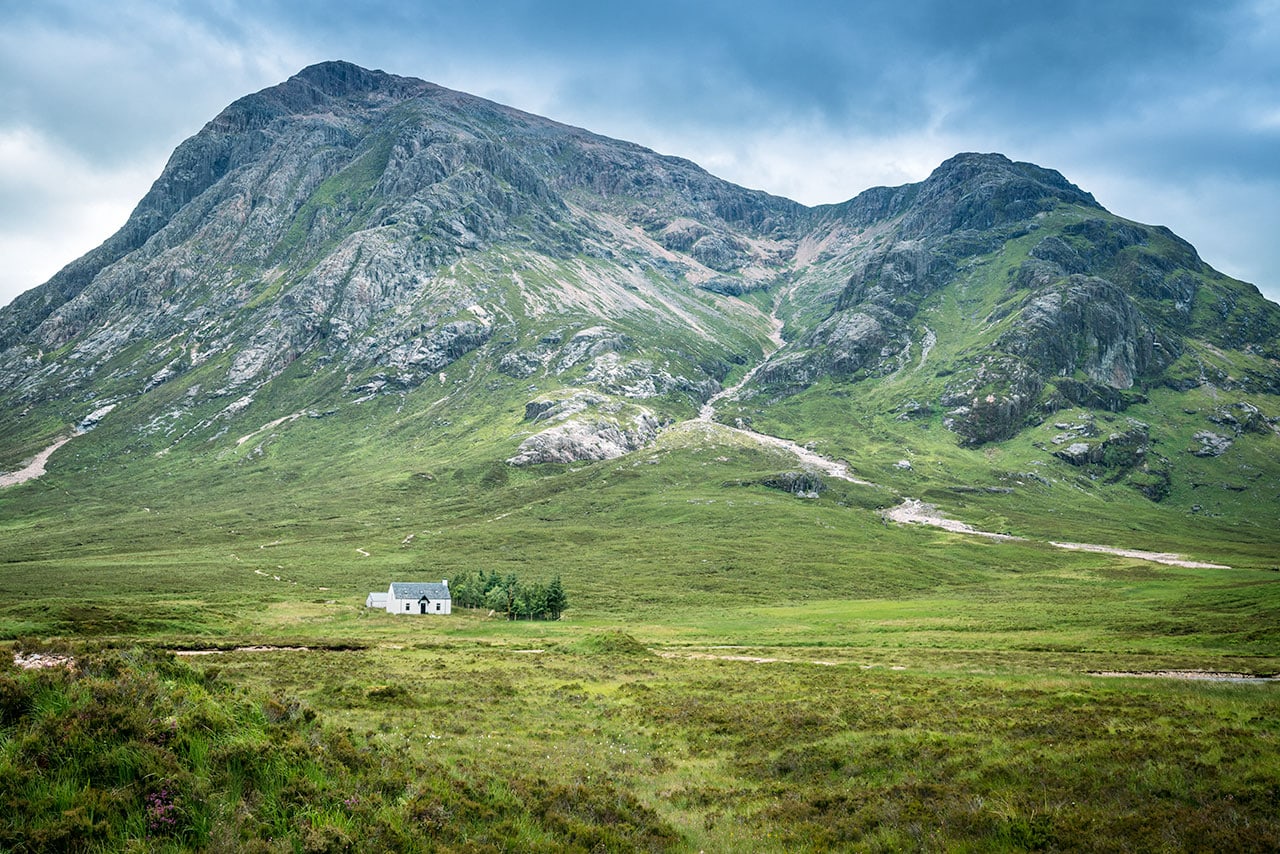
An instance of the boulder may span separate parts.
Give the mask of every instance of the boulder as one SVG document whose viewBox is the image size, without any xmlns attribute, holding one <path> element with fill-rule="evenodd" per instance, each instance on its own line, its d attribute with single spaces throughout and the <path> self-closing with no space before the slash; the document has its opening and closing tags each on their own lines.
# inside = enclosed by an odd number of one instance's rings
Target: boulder
<svg viewBox="0 0 1280 854">
<path fill-rule="evenodd" d="M 1083 466 L 1093 462 L 1100 462 L 1102 457 L 1100 444 L 1092 444 L 1084 442 L 1076 442 L 1054 452 L 1055 456 L 1075 466 Z"/>
<path fill-rule="evenodd" d="M 1237 435 L 1248 432 L 1264 434 L 1271 432 L 1272 422 L 1255 406 L 1249 403 L 1241 401 L 1228 406 L 1219 407 L 1208 417 L 1210 421 L 1220 426 L 1231 430 Z"/>
<path fill-rule="evenodd" d="M 651 413 L 644 411 L 628 421 L 604 417 L 572 419 L 527 438 L 520 445 L 515 455 L 506 461 L 511 465 L 522 466 L 546 463 L 566 463 L 615 459 L 645 446 L 656 437 L 660 425 Z"/>
<path fill-rule="evenodd" d="M 1226 452 L 1233 445 L 1233 440 L 1229 437 L 1209 431 L 1199 431 L 1193 435 L 1193 439 L 1201 444 L 1191 451 L 1196 457 L 1217 457 Z"/>
<path fill-rule="evenodd" d="M 538 371 L 542 366 L 542 362 L 535 353 L 516 351 L 503 356 L 498 365 L 499 372 L 517 379 L 526 379 Z"/>
</svg>

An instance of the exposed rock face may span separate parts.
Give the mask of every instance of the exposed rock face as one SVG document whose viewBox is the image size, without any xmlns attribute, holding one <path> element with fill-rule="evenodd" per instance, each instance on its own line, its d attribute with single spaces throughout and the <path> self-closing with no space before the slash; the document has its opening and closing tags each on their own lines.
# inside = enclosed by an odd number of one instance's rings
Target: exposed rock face
<svg viewBox="0 0 1280 854">
<path fill-rule="evenodd" d="M 972 319 L 975 330 L 992 329 L 990 337 L 968 352 L 936 399 L 916 404 L 943 408 L 946 424 L 971 446 L 1009 438 L 1040 413 L 1070 404 L 1118 412 L 1146 399 L 1146 389 L 1159 383 L 1186 389 L 1204 383 L 1250 390 L 1280 388 L 1280 360 L 1276 359 L 1280 315 L 1251 288 L 1225 290 L 1188 244 L 1164 229 L 1116 220 L 1057 173 L 990 155 L 961 155 L 943 164 L 922 184 L 872 191 L 825 212 L 835 218 L 823 246 L 843 240 L 857 248 L 847 257 L 851 271 L 828 311 L 756 376 L 772 398 L 795 394 L 827 378 L 845 382 L 885 377 L 909 367 L 935 343 L 917 315 L 942 292 L 956 293 L 990 257 L 1017 241 L 1030 249 L 1008 277 L 1007 290 L 992 312 Z M 1204 364 L 1196 340 L 1238 348 L 1247 337 L 1257 356 L 1248 375 Z M 1204 306 L 1209 302 L 1233 331 L 1205 322 Z M 1050 229 L 1048 215 L 1070 209 L 1071 217 Z M 1258 312 L 1259 322 L 1248 323 L 1239 309 L 1244 302 Z M 1187 377 L 1190 359 L 1198 363 L 1198 377 Z"/>
<path fill-rule="evenodd" d="M 1061 202 L 1098 207 L 1092 196 L 1070 183 L 1058 172 L 1026 163 L 1012 162 L 1003 157 L 975 154 L 960 154 L 943 163 L 918 189 L 918 194 L 904 217 L 902 232 L 908 239 L 967 230 L 983 231 L 1025 221 Z"/>
<path fill-rule="evenodd" d="M 566 396 L 546 397 L 526 403 L 524 420 L 532 423 L 557 421 L 577 414 L 593 407 L 610 403 L 607 397 L 580 390 Z"/>
<path fill-rule="evenodd" d="M 1274 431 L 1275 421 L 1267 417 L 1255 405 L 1241 401 L 1227 406 L 1219 407 L 1209 417 L 1210 421 L 1234 432 L 1237 436 L 1246 433 L 1266 434 Z"/>
<path fill-rule="evenodd" d="M 995 155 L 963 154 L 944 162 L 925 182 L 892 190 L 883 188 L 866 192 L 851 202 L 825 210 L 839 219 L 840 227 L 865 229 L 876 222 L 894 223 L 853 256 L 853 270 L 836 299 L 831 314 L 796 344 L 795 350 L 760 374 L 761 381 L 793 392 L 827 376 L 845 379 L 884 375 L 896 369 L 911 340 L 910 324 L 924 300 L 953 281 L 967 259 L 996 250 L 1010 237 L 1027 232 L 1017 225 L 1064 202 L 1097 209 L 1096 202 L 1057 173 Z"/>
<path fill-rule="evenodd" d="M 516 455 L 509 459 L 508 463 L 519 466 L 543 463 L 564 463 L 614 459 L 645 446 L 657 436 L 659 423 L 650 413 L 642 412 L 628 422 L 622 419 L 605 417 L 572 419 L 534 435 L 521 442 Z"/>
<path fill-rule="evenodd" d="M 1126 430 L 1112 432 L 1100 440 L 1076 441 L 1053 452 L 1055 456 L 1075 466 L 1101 466 L 1111 469 L 1130 469 L 1140 465 L 1146 460 L 1150 444 L 1150 425 L 1130 418 Z"/>
<path fill-rule="evenodd" d="M 645 446 L 657 437 L 660 421 L 651 410 L 627 401 L 591 391 L 566 389 L 556 394 L 541 396 L 525 404 L 524 420 L 532 425 L 546 428 L 522 441 L 515 455 L 506 462 L 519 466 L 543 463 L 563 463 L 613 459 Z"/>
<path fill-rule="evenodd" d="M 1192 450 L 1193 455 L 1200 457 L 1217 457 L 1229 450 L 1233 443 L 1232 438 L 1210 431 L 1198 431 L 1192 438 L 1199 443 L 1199 447 Z"/>
<path fill-rule="evenodd" d="M 1081 466 L 1102 461 L 1101 444 L 1094 445 L 1084 442 L 1075 442 L 1062 449 L 1055 451 L 1054 455 L 1073 465 Z"/>
<path fill-rule="evenodd" d="M 760 484 L 769 488 L 780 490 L 804 498 L 812 498 L 816 497 L 827 488 L 821 477 L 815 473 L 790 471 L 781 473 L 761 479 Z"/>
<path fill-rule="evenodd" d="M 1177 355 L 1175 346 L 1159 341 L 1132 301 L 1120 288 L 1105 280 L 1078 275 L 1073 275 L 1029 296 L 1020 313 L 1020 322 L 997 343 L 1000 348 L 1022 358 L 1043 375 L 1068 377 L 1080 371 L 1095 385 L 1118 389 L 1131 389 L 1139 378 L 1165 366 Z"/>
<path fill-rule="evenodd" d="M 1036 408 L 1044 381 L 1023 362 L 1009 357 L 987 357 L 965 379 L 949 384 L 941 399 L 942 406 L 947 407 L 946 425 L 960 435 L 965 443 L 975 445 L 1010 437 L 1020 430 L 1029 414 Z"/>
<path fill-rule="evenodd" d="M 692 297 L 698 283 L 717 278 L 720 293 L 744 292 L 774 278 L 805 211 L 798 203 L 729 185 L 691 164 L 420 81 L 332 61 L 305 69 L 287 82 L 236 101 L 179 148 L 125 227 L 99 248 L 0 312 L 0 387 L 16 410 L 61 396 L 101 397 L 108 388 L 149 424 L 145 395 L 172 387 L 192 388 L 171 420 L 212 432 L 195 413 L 210 406 L 234 416 L 223 397 L 241 399 L 285 374 L 336 375 L 352 401 L 407 393 L 426 382 L 447 383 L 450 365 L 467 358 L 471 375 L 494 370 L 515 380 L 542 376 L 616 395 L 695 406 L 717 391 L 727 363 L 750 340 L 759 309 Z"/>
<path fill-rule="evenodd" d="M 488 341 L 492 334 L 492 327 L 469 321 L 448 323 L 424 336 L 411 339 L 388 352 L 382 362 L 404 372 L 418 372 L 435 373 Z"/>
<path fill-rule="evenodd" d="M 498 365 L 498 370 L 502 373 L 518 379 L 523 379 L 532 376 L 542 367 L 543 363 L 534 353 L 522 352 L 515 352 L 503 355 Z"/>
</svg>

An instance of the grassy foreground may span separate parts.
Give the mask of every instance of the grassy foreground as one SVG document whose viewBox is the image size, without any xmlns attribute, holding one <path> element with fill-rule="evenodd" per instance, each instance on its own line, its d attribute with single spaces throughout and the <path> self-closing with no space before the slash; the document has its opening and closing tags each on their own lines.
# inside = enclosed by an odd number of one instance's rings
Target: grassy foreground
<svg viewBox="0 0 1280 854">
<path fill-rule="evenodd" d="M 525 471 L 495 463 L 490 445 L 469 453 L 461 414 L 448 459 L 407 441 L 389 454 L 386 440 L 343 413 L 241 447 L 232 439 L 201 454 L 147 452 L 145 467 L 84 443 L 42 479 L 0 493 L 0 637 L 22 650 L 66 647 L 77 670 L 17 671 L 0 655 L 0 850 L 343 850 L 706 850 L 1276 850 L 1280 845 L 1280 701 L 1278 685 L 1094 677 L 1090 671 L 1199 670 L 1280 673 L 1280 576 L 1275 573 L 1276 535 L 1243 512 L 1214 518 L 1148 502 L 1123 485 L 1015 484 L 1016 491 L 918 492 L 977 525 L 1028 536 L 1010 543 L 884 523 L 876 509 L 916 490 L 905 470 L 891 489 L 830 481 L 819 498 L 801 498 L 768 485 L 796 461 L 722 433 L 686 442 L 673 430 L 651 449 L 608 463 Z M 434 580 L 481 567 L 537 582 L 561 575 L 571 604 L 560 623 L 513 623 L 463 611 L 445 619 L 405 619 L 363 609 L 364 594 L 400 579 Z M 1182 552 L 1232 569 L 1189 569 L 1050 547 L 1049 537 Z M 173 651 L 220 651 L 175 661 Z M 237 651 L 240 646 L 308 648 Z"/>
<path fill-rule="evenodd" d="M 7 807 L 0 842 L 6 850 L 260 850 L 264 851 L 551 850 L 1274 850 L 1280 843 L 1280 696 L 1273 685 L 1187 683 L 1040 673 L 1036 655 L 1008 655 L 997 673 L 950 661 L 854 664 L 845 649 L 774 660 L 741 649 L 653 650 L 623 632 L 582 628 L 543 635 L 527 625 L 501 641 L 482 618 L 463 615 L 462 622 L 484 625 L 477 640 L 388 616 L 372 618 L 399 640 L 341 649 L 231 651 L 179 661 L 166 652 L 63 645 L 78 661 L 76 670 L 5 671 L 1 677 L 0 795 Z"/>
</svg>

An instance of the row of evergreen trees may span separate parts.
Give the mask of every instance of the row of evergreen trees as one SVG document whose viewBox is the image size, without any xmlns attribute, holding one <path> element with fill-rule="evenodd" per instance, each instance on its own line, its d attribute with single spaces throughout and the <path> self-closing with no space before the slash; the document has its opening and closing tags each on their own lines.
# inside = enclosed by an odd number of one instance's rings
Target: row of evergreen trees
<svg viewBox="0 0 1280 854">
<path fill-rule="evenodd" d="M 568 607 L 568 598 L 558 575 L 548 583 L 536 582 L 529 584 L 522 583 L 515 573 L 500 574 L 496 571 L 488 573 L 482 570 L 463 573 L 449 581 L 449 587 L 454 607 L 487 608 L 510 619 L 559 620 L 563 611 Z"/>
</svg>

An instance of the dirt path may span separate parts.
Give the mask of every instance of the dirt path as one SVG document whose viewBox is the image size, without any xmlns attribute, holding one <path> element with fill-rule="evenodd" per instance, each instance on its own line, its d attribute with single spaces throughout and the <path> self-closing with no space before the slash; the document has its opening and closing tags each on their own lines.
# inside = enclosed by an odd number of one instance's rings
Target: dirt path
<svg viewBox="0 0 1280 854">
<path fill-rule="evenodd" d="M 671 659 L 721 661 L 727 661 L 756 664 L 784 663 L 789 664 L 810 664 L 822 666 L 836 666 L 842 662 L 823 660 L 817 660 L 729 654 L 714 654 L 705 652 L 679 651 L 661 650 L 654 653 L 662 658 Z"/>
<path fill-rule="evenodd" d="M 855 477 L 850 472 L 848 466 L 844 461 L 828 458 L 791 440 L 760 433 L 742 428 L 738 428 L 721 425 L 728 429 L 751 438 L 758 443 L 780 449 L 792 453 L 807 467 L 819 470 L 830 476 L 852 483 L 865 486 L 878 486 L 875 483 Z"/>
<path fill-rule="evenodd" d="M 46 471 L 46 465 L 52 454 L 72 439 L 73 435 L 67 435 L 57 440 L 36 455 L 22 468 L 13 472 L 0 474 L 0 488 L 17 485 L 43 476 Z"/>
<path fill-rule="evenodd" d="M 230 649 L 207 648 L 191 649 L 182 649 L 172 650 L 173 654 L 180 657 L 190 657 L 216 655 L 231 653 L 258 652 L 303 652 L 310 651 L 309 647 L 301 646 L 292 647 L 260 645 L 258 646 L 243 646 Z"/>
<path fill-rule="evenodd" d="M 242 445 L 249 440 L 263 432 L 274 428 L 284 423 L 293 421 L 301 417 L 305 413 L 301 412 L 297 412 L 274 420 L 253 431 L 250 433 L 240 437 L 236 441 L 237 447 Z"/>
</svg>

